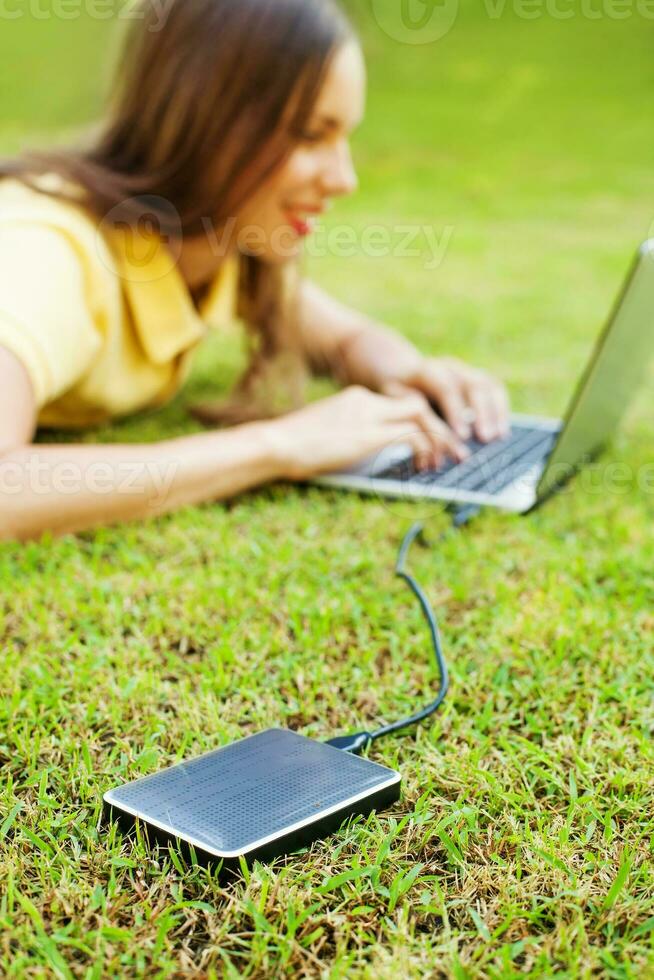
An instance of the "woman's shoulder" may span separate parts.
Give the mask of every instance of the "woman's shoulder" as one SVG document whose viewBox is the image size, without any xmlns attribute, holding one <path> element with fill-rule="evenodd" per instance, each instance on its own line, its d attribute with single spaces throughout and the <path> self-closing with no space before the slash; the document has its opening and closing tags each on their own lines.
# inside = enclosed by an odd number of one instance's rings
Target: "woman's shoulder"
<svg viewBox="0 0 654 980">
<path fill-rule="evenodd" d="M 82 217 L 91 222 L 91 216 L 84 213 L 82 189 L 56 173 L 33 174 L 24 179 L 17 176 L 7 176 L 0 179 L 0 217 L 7 218 L 16 215 L 40 214 L 44 216 L 55 213 L 61 216 Z"/>
<path fill-rule="evenodd" d="M 12 225 L 31 226 L 37 235 L 39 226 L 50 235 L 55 230 L 62 234 L 89 271 L 102 278 L 115 278 L 114 259 L 101 232 L 98 220 L 85 205 L 83 190 L 55 172 L 30 176 L 30 183 L 13 176 L 0 179 L 0 227 L 6 228 Z"/>
</svg>

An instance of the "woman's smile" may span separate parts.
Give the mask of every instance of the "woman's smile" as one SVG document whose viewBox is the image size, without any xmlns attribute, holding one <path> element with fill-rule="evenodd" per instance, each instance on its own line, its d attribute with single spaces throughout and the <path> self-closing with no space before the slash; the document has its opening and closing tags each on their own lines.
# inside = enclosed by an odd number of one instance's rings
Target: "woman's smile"
<svg viewBox="0 0 654 980">
<path fill-rule="evenodd" d="M 320 205 L 312 206 L 304 205 L 284 209 L 288 222 L 299 237 L 306 237 L 314 232 L 318 216 L 325 212 L 327 205 Z"/>
</svg>

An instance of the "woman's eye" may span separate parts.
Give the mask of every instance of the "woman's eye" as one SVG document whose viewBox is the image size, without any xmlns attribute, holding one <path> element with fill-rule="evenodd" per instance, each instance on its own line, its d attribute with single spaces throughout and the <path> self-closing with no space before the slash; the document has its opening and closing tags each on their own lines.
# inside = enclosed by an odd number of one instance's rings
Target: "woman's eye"
<svg viewBox="0 0 654 980">
<path fill-rule="evenodd" d="M 314 133 L 304 132 L 301 136 L 302 140 L 307 143 L 317 143 L 321 141 L 322 137 L 322 133 Z"/>
</svg>

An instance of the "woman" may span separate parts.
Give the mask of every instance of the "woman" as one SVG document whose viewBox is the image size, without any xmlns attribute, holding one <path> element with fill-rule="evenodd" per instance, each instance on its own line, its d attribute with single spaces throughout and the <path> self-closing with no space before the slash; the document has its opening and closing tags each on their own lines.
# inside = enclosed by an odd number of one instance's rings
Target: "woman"
<svg viewBox="0 0 654 980">
<path fill-rule="evenodd" d="M 145 0 L 128 42 L 114 108 L 92 147 L 67 153 L 35 154 L 4 164 L 0 186 L 0 535 L 21 538 L 79 530 L 105 522 L 145 517 L 185 505 L 226 498 L 272 479 L 300 480 L 354 463 L 398 439 L 409 439 L 421 465 L 435 465 L 446 456 L 464 458 L 466 437 L 491 440 L 506 432 L 508 411 L 505 389 L 491 378 L 452 359 L 425 359 L 406 340 L 337 302 L 299 275 L 297 261 L 314 219 L 336 198 L 357 188 L 348 140 L 364 112 L 365 74 L 360 47 L 342 13 L 328 0 L 170 0 L 163 11 Z M 163 403 L 179 389 L 206 328 L 237 315 L 245 321 L 252 339 L 250 366 L 229 401 L 198 410 L 205 422 L 231 422 L 230 427 L 147 445 L 30 445 L 39 427 L 82 428 Z M 332 374 L 345 388 L 338 394 L 303 407 L 301 385 L 308 370 Z"/>
</svg>

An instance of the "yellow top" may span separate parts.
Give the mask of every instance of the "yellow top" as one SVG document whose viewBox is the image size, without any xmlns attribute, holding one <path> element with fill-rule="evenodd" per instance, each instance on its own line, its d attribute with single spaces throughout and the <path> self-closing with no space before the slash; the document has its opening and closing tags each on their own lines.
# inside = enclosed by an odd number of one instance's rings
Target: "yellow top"
<svg viewBox="0 0 654 980">
<path fill-rule="evenodd" d="M 171 253 L 155 233 L 133 235 L 127 229 L 103 227 L 83 207 L 36 191 L 13 179 L 0 180 L 0 344 L 13 352 L 25 366 L 33 385 L 40 426 L 80 428 L 166 402 L 179 389 L 190 369 L 190 355 L 211 327 L 223 326 L 236 316 L 239 261 L 233 256 L 225 259 L 198 312 Z M 40 178 L 40 188 L 61 186 L 56 174 Z"/>
</svg>

